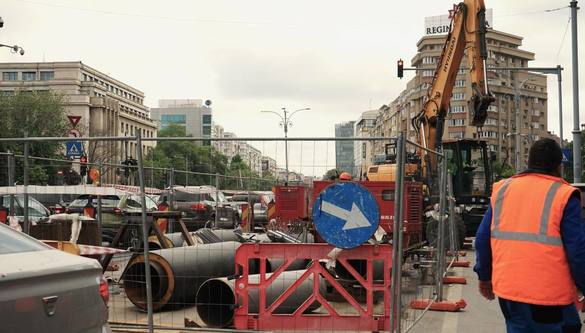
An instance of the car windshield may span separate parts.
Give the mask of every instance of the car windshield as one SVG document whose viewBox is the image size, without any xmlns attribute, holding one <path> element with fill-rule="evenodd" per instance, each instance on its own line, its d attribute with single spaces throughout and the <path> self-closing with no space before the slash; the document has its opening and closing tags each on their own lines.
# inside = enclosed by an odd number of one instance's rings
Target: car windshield
<svg viewBox="0 0 585 333">
<path fill-rule="evenodd" d="M 38 218 L 47 216 L 49 212 L 42 204 L 35 199 L 29 196 L 28 205 L 28 213 L 29 217 L 34 217 Z M 24 215 L 24 195 L 14 195 L 14 215 L 19 216 Z M 10 195 L 6 195 L 2 197 L 3 202 L 2 205 L 7 208 L 10 208 Z"/>
<path fill-rule="evenodd" d="M 47 250 L 51 248 L 43 244 L 20 232 L 14 230 L 4 225 L 0 225 L 0 255 L 5 254 L 26 252 Z"/>
<path fill-rule="evenodd" d="M 94 206 L 97 206 L 97 196 L 82 195 L 72 202 L 71 201 L 70 207 L 85 207 L 87 204 L 90 196 L 92 200 L 91 204 Z M 118 196 L 112 195 L 102 196 L 102 207 L 117 207 L 119 203 L 120 199 Z"/>
</svg>

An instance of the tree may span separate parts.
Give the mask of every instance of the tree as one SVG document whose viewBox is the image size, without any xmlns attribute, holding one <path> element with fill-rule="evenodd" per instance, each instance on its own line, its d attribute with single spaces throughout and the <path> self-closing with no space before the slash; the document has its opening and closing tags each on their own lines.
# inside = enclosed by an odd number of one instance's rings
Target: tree
<svg viewBox="0 0 585 333">
<path fill-rule="evenodd" d="M 322 179 L 325 180 L 332 180 L 338 178 L 341 173 L 341 171 L 335 168 L 327 171 L 324 175 Z"/>
<path fill-rule="evenodd" d="M 67 136 L 68 124 L 64 107 L 64 95 L 49 91 L 17 91 L 12 95 L 0 95 L 0 136 L 17 138 L 26 136 L 33 137 L 60 137 Z M 29 178 L 30 184 L 45 184 L 54 180 L 57 170 L 66 164 L 43 163 L 31 160 L 29 164 L 31 166 Z M 29 156 L 56 158 L 63 158 L 60 153 L 64 143 L 54 142 L 34 142 L 29 145 Z M 0 152 L 10 151 L 16 154 L 23 154 L 24 144 L 20 142 L 0 143 Z M 23 169 L 23 158 L 15 158 L 15 174 L 17 182 L 22 183 Z M 4 172 L 0 172 L 0 184 L 6 184 L 8 175 Z M 46 164 L 42 171 L 34 166 Z M 3 164 L 6 157 L 0 157 Z"/>
<path fill-rule="evenodd" d="M 496 181 L 513 176 L 515 173 L 515 169 L 504 161 L 495 161 L 492 167 L 494 175 L 494 181 Z"/>
<path fill-rule="evenodd" d="M 189 171 L 187 174 L 183 172 L 177 171 L 174 176 L 174 185 L 194 185 L 213 184 L 215 183 L 213 174 L 225 174 L 227 170 L 227 157 L 217 152 L 212 146 L 203 146 L 193 141 L 186 140 L 184 141 L 160 141 L 153 150 L 149 152 L 145 160 L 145 167 L 152 166 L 159 168 Z M 167 128 L 163 129 L 158 132 L 158 137 L 187 137 L 184 127 L 174 124 L 170 124 Z M 157 187 L 162 187 L 168 184 L 168 176 L 164 171 L 158 171 L 145 174 L 152 174 L 155 178 L 150 180 L 150 184 Z"/>
</svg>

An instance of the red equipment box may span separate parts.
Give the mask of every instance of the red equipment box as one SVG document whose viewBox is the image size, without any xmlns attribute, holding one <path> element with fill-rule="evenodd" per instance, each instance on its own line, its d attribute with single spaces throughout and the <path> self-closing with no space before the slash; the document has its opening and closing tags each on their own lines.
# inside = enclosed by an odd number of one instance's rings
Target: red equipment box
<svg viewBox="0 0 585 333">
<path fill-rule="evenodd" d="M 274 189 L 276 207 L 276 218 L 282 222 L 288 222 L 309 219 L 309 200 L 311 191 L 310 187 L 302 186 L 276 186 Z"/>
</svg>

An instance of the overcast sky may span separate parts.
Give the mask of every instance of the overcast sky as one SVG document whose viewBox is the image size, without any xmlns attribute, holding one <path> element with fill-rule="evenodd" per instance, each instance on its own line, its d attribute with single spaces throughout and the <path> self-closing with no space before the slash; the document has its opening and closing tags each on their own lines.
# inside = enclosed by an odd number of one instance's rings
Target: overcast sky
<svg viewBox="0 0 585 333">
<path fill-rule="evenodd" d="M 410 60 L 416 53 L 416 43 L 424 34 L 424 17 L 445 14 L 453 6 L 451 1 L 424 0 L 414 1 L 366 0 L 362 1 L 266 0 L 231 1 L 59 0 L 0 0 L 4 25 L 0 32 L 0 43 L 21 45 L 27 52 L 22 57 L 5 50 L 0 53 L 0 61 L 81 61 L 143 91 L 146 95 L 145 105 L 156 108 L 159 99 L 185 98 L 213 100 L 214 121 L 241 137 L 273 137 L 283 135 L 275 115 L 261 114 L 260 110 L 312 108 L 295 115 L 289 136 L 334 136 L 334 123 L 357 119 L 361 112 L 390 103 L 404 88 L 408 78 L 396 79 L 395 65 L 398 58 Z M 569 7 L 550 12 L 545 11 L 568 6 L 569 0 L 485 0 L 487 7 L 493 9 L 493 25 L 495 29 L 524 37 L 522 48 L 537 54 L 530 66 L 563 66 L 564 134 L 569 139 L 572 124 L 571 36 Z M 321 164 L 334 165 L 333 144 L 318 150 L 317 157 L 312 157 L 312 143 L 305 143 L 302 157 L 306 162 L 293 161 L 305 168 Z M 549 130 L 558 133 L 558 106 L 556 76 L 551 76 L 548 81 Z M 585 108 L 585 75 L 581 75 L 581 110 Z M 581 74 L 585 71 L 583 63 L 585 38 L 580 38 Z M 256 144 L 259 149 L 278 151 L 280 161 L 283 149 Z M 579 34 L 585 36 L 583 16 L 580 12 Z M 581 122 L 585 122 L 585 112 L 581 111 Z"/>
</svg>

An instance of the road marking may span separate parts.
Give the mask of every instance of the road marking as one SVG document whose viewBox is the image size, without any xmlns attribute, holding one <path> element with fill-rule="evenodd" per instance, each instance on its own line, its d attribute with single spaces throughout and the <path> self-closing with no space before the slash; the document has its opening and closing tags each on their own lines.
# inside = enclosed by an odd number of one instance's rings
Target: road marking
<svg viewBox="0 0 585 333">
<path fill-rule="evenodd" d="M 322 200 L 322 204 L 321 208 L 323 212 L 327 213 L 345 221 L 346 221 L 342 229 L 347 230 L 365 227 L 370 227 L 371 225 L 367 218 L 364 215 L 355 203 L 352 203 L 352 207 L 351 211 L 346 210 L 331 203 Z"/>
</svg>

